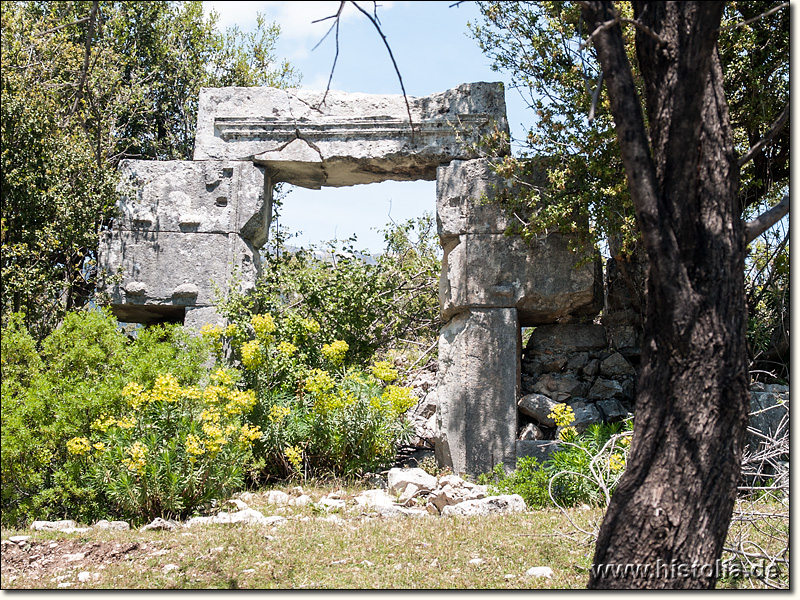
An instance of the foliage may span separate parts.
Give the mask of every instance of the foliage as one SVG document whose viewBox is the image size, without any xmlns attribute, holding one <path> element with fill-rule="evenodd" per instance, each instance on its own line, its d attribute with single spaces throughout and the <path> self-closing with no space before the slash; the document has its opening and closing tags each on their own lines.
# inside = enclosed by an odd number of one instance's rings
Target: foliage
<svg viewBox="0 0 800 600">
<path fill-rule="evenodd" d="M 221 328 L 207 327 L 203 332 L 219 349 L 226 342 L 244 367 L 243 378 L 257 399 L 248 420 L 263 432 L 254 448 L 256 462 L 252 477 L 302 475 L 323 471 L 347 474 L 384 466 L 394 458 L 397 443 L 407 438 L 409 425 L 400 417 L 417 402 L 410 389 L 392 385 L 399 375 L 390 363 L 380 360 L 373 361 L 368 373 L 351 363 L 349 344 L 341 339 L 324 345 L 324 332 L 316 320 L 302 318 L 291 311 L 277 317 L 267 314 L 256 314 L 246 323 L 231 324 L 224 333 Z"/>
<path fill-rule="evenodd" d="M 88 518 L 106 514 L 102 501 L 85 476 L 84 462 L 68 451 L 67 442 L 75 438 L 92 439 L 92 423 L 104 415 L 114 418 L 123 416 L 123 387 L 132 380 L 149 387 L 167 364 L 182 385 L 195 385 L 204 372 L 202 365 L 209 355 L 204 341 L 190 336 L 180 328 L 172 326 L 155 326 L 132 340 L 118 330 L 116 319 L 108 313 L 94 310 L 69 313 L 61 326 L 46 338 L 38 351 L 21 315 L 12 315 L 2 330 L 2 358 L 3 372 L 2 395 L 2 520 L 3 524 L 49 517 Z"/>
<path fill-rule="evenodd" d="M 181 386 L 171 373 L 160 374 L 151 389 L 136 383 L 128 383 L 122 392 L 127 405 L 119 417 L 100 416 L 92 425 L 93 433 L 90 438 L 78 437 L 68 441 L 68 451 L 84 462 L 95 488 L 107 498 L 113 514 L 147 520 L 157 517 L 183 517 L 202 507 L 209 507 L 212 500 L 228 497 L 243 485 L 245 467 L 249 460 L 252 443 L 262 434 L 259 429 L 244 422 L 243 417 L 256 402 L 253 391 L 242 391 L 236 388 L 233 372 L 218 369 L 205 386 Z"/>
<path fill-rule="evenodd" d="M 199 89 L 204 86 L 239 85 L 292 86 L 297 76 L 286 63 L 277 64 L 273 52 L 279 29 L 260 18 L 255 32 L 246 34 L 234 29 L 221 33 L 215 29 L 216 16 L 204 17 L 201 2 L 78 2 L 2 2 L 2 33 L 2 315 L 24 310 L 27 326 L 36 339 L 43 339 L 70 309 L 84 305 L 95 291 L 97 234 L 113 215 L 117 176 L 115 168 L 120 158 L 189 159 L 192 153 Z"/>
<path fill-rule="evenodd" d="M 340 249 L 333 240 L 323 252 L 311 249 L 288 250 L 280 237 L 275 241 L 271 252 L 264 257 L 263 274 L 252 291 L 245 295 L 234 295 L 222 301 L 220 310 L 242 330 L 250 314 L 270 314 L 280 323 L 278 336 L 298 347 L 300 355 L 312 368 L 319 365 L 322 346 L 340 340 L 348 345 L 348 351 L 342 362 L 344 366 L 368 363 L 375 352 L 406 351 L 410 348 L 435 349 L 439 326 L 438 281 L 440 266 L 440 253 L 433 215 L 428 215 L 390 226 L 384 231 L 385 252 L 374 260 L 355 250 L 351 239 Z M 320 330 L 310 334 L 303 325 L 308 322 L 315 322 Z M 315 344 L 303 345 L 312 335 Z"/>
<path fill-rule="evenodd" d="M 502 465 L 497 465 L 492 473 L 481 476 L 483 480 L 502 493 L 516 493 L 522 496 L 530 508 L 542 508 L 550 506 L 568 507 L 586 504 L 594 506 L 606 505 L 625 468 L 632 429 L 632 423 L 592 424 L 580 435 L 572 425 L 575 416 L 566 404 L 558 404 L 550 415 L 559 427 L 559 440 L 557 448 L 541 462 L 532 457 L 519 458 L 515 471 L 506 474 Z"/>
<path fill-rule="evenodd" d="M 611 255 L 632 253 L 638 232 L 616 140 L 616 133 L 606 94 L 601 93 L 602 81 L 594 47 L 582 47 L 588 32 L 578 2 L 479 2 L 484 23 L 470 23 L 471 32 L 497 71 L 509 72 L 513 86 L 527 98 L 534 117 L 519 155 L 505 158 L 500 169 L 501 174 L 523 181 L 528 192 L 517 198 L 500 197 L 519 215 L 529 216 L 524 235 L 535 235 L 557 225 L 561 230 L 577 231 L 596 244 L 610 243 Z M 788 11 L 783 9 L 747 25 L 734 26 L 776 7 L 776 2 L 728 2 L 720 33 L 719 47 L 737 149 L 740 157 L 763 136 L 788 104 L 789 34 Z M 742 207 L 748 215 L 781 197 L 789 181 L 789 129 L 788 125 L 743 168 L 741 189 Z M 622 22 L 624 37 L 637 86 L 641 88 L 634 49 L 634 25 Z M 633 16 L 630 3 L 621 2 L 616 5 L 625 19 Z"/>
</svg>

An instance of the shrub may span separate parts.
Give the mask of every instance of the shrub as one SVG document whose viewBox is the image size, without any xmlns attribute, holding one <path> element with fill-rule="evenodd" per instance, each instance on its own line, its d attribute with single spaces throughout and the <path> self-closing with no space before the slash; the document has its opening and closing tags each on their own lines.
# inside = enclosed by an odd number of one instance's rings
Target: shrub
<svg viewBox="0 0 800 600">
<path fill-rule="evenodd" d="M 515 470 L 508 474 L 504 470 L 502 465 L 497 465 L 492 473 L 481 476 L 481 480 L 500 492 L 521 494 L 529 507 L 541 508 L 555 505 L 565 507 L 583 504 L 600 505 L 607 502 L 624 470 L 632 428 L 632 422 L 590 425 L 583 434 L 578 434 L 572 424 L 575 415 L 567 405 L 559 404 L 549 416 L 559 425 L 559 448 L 541 462 L 529 457 L 519 459 Z"/>
<path fill-rule="evenodd" d="M 136 381 L 144 386 L 152 385 L 159 372 L 170 364 L 182 385 L 194 385 L 205 372 L 201 364 L 208 359 L 207 343 L 174 326 L 160 326 L 140 331 L 137 339 L 131 340 L 119 331 L 116 319 L 107 311 L 89 310 L 68 313 L 61 326 L 44 339 L 38 352 L 20 316 L 12 316 L 2 329 L 2 353 L 3 371 L 2 396 L 2 524 L 11 526 L 35 519 L 70 517 L 85 520 L 109 516 L 102 497 L 87 478 L 86 457 L 68 452 L 67 443 L 76 438 L 91 439 L 93 432 L 91 424 L 103 415 L 118 417 L 124 408 L 122 391 L 127 381 Z"/>
<path fill-rule="evenodd" d="M 158 376 L 151 389 L 130 382 L 123 391 L 127 406 L 120 417 L 102 416 L 91 425 L 95 431 L 91 439 L 77 438 L 71 440 L 73 454 L 85 458 L 93 484 L 109 501 L 116 514 L 138 519 L 151 519 L 155 517 L 183 517 L 202 507 L 207 507 L 213 499 L 225 498 L 241 487 L 252 444 L 261 434 L 259 428 L 245 423 L 243 417 L 255 404 L 255 393 L 237 390 L 233 373 L 219 368 L 206 386 L 181 386 L 173 375 L 166 373 Z"/>
<path fill-rule="evenodd" d="M 257 465 L 253 472 L 253 477 L 304 475 L 310 472 L 326 471 L 347 474 L 383 466 L 394 458 L 397 443 L 408 439 L 410 425 L 401 416 L 417 402 L 410 389 L 391 384 L 400 376 L 390 362 L 374 360 L 368 372 L 350 364 L 350 345 L 342 339 L 323 344 L 325 333 L 314 319 L 300 317 L 296 312 L 286 311 L 280 316 L 257 314 L 229 326 L 223 335 L 220 328 L 207 328 L 205 334 L 220 347 L 226 342 L 243 367 L 243 378 L 256 395 L 256 402 L 248 420 L 263 432 L 254 449 Z"/>
</svg>

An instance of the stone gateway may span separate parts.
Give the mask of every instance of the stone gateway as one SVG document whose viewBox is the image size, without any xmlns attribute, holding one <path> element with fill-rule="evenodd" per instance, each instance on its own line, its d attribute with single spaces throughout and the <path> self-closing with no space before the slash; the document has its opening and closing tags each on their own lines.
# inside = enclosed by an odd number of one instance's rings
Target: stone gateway
<svg viewBox="0 0 800 600">
<path fill-rule="evenodd" d="M 149 323 L 169 320 L 195 327 L 222 321 L 214 308 L 215 293 L 251 287 L 262 270 L 259 252 L 266 242 L 271 218 L 273 184 L 283 182 L 314 189 L 395 180 L 437 179 L 436 218 L 444 253 L 440 285 L 440 306 L 445 323 L 440 334 L 436 454 L 438 462 L 458 473 L 476 474 L 489 471 L 499 462 L 513 469 L 518 455 L 530 453 L 517 442 L 521 389 L 521 327 L 560 323 L 576 317 L 596 315 L 602 305 L 602 273 L 590 250 L 570 252 L 567 237 L 554 232 L 530 245 L 504 233 L 509 223 L 502 209 L 484 200 L 508 185 L 491 170 L 491 158 L 478 155 L 476 141 L 495 130 L 508 132 L 503 87 L 501 83 L 473 83 L 421 98 L 255 88 L 205 89 L 201 90 L 194 161 L 124 161 L 118 219 L 101 237 L 101 266 L 109 275 L 105 285 L 114 313 L 123 321 Z"/>
</svg>

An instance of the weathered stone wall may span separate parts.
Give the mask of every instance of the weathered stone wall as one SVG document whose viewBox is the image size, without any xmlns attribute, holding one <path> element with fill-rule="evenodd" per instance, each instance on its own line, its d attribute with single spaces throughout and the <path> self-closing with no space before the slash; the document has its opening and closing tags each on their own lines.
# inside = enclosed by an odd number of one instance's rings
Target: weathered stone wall
<svg viewBox="0 0 800 600">
<path fill-rule="evenodd" d="M 111 309 L 123 321 L 146 323 L 168 320 L 196 322 L 200 318 L 217 321 L 213 308 L 216 292 L 226 293 L 232 281 L 239 281 L 245 286 L 252 284 L 260 271 L 259 249 L 266 242 L 269 217 L 271 185 L 265 181 L 263 168 L 244 161 L 123 161 L 120 167 L 122 177 L 120 188 L 119 213 L 111 229 L 101 234 L 100 267 L 107 275 L 100 289 L 110 295 Z"/>
</svg>

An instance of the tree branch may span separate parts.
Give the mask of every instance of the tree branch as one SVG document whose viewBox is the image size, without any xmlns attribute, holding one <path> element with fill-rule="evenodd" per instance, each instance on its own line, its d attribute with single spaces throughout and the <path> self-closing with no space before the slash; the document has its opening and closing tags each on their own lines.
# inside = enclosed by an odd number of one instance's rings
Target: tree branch
<svg viewBox="0 0 800 600">
<path fill-rule="evenodd" d="M 87 16 L 70 23 L 65 24 L 49 29 L 43 31 L 37 34 L 36 33 L 36 37 L 41 37 L 48 34 L 53 33 L 65 28 L 81 24 L 89 20 L 91 16 Z"/>
<path fill-rule="evenodd" d="M 89 17 L 89 23 L 87 31 L 84 54 L 84 63 L 81 74 L 75 99 L 72 108 L 64 120 L 64 124 L 69 120 L 76 111 L 83 94 L 83 90 L 88 74 L 91 52 L 91 44 L 95 26 L 96 16 L 99 6 L 99 0 L 94 0 Z"/>
<path fill-rule="evenodd" d="M 751 23 L 771 15 L 781 9 L 789 6 L 791 2 L 785 2 L 765 12 L 745 21 L 736 23 L 719 28 L 719 31 L 730 29 L 734 29 Z"/>
<path fill-rule="evenodd" d="M 357 2 L 350 2 L 371 21 L 382 39 L 392 61 L 396 73 L 398 77 L 403 94 L 409 118 L 409 123 L 411 127 L 413 136 L 413 120 L 411 115 L 410 106 L 403 82 L 402 77 L 394 57 L 387 39 L 382 30 L 379 23 L 367 12 L 356 3 Z"/>
<path fill-rule="evenodd" d="M 785 194 L 779 203 L 749 222 L 745 226 L 745 236 L 746 244 L 748 244 L 767 230 L 790 212 L 789 194 Z"/>
<path fill-rule="evenodd" d="M 780 132 L 788 121 L 790 113 L 790 106 L 787 102 L 787 104 L 775 122 L 767 133 L 754 145 L 747 151 L 745 155 L 738 160 L 737 164 L 740 168 L 753 159 L 756 154 Z"/>
</svg>

